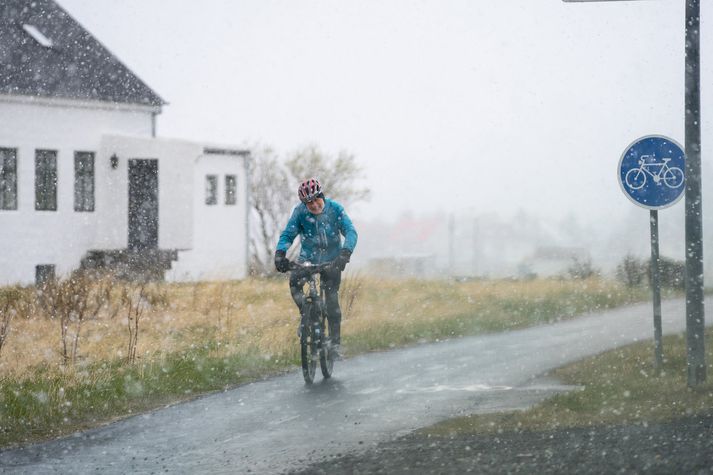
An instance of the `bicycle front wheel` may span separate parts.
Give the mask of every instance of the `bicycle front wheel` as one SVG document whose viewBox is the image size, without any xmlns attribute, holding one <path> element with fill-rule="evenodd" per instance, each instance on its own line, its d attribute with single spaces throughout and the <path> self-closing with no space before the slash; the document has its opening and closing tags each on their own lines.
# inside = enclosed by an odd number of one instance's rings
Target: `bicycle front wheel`
<svg viewBox="0 0 713 475">
<path fill-rule="evenodd" d="M 318 356 L 318 346 L 315 338 L 313 326 L 310 323 L 302 324 L 300 340 L 301 352 L 301 360 L 303 376 L 306 384 L 313 384 L 316 373 L 316 368 Z"/>
<path fill-rule="evenodd" d="M 329 327 L 325 318 L 321 318 L 322 332 L 322 338 L 320 348 L 320 365 L 323 376 L 326 380 L 332 376 L 334 363 L 334 359 L 332 351 L 331 339 L 328 330 Z"/>
</svg>

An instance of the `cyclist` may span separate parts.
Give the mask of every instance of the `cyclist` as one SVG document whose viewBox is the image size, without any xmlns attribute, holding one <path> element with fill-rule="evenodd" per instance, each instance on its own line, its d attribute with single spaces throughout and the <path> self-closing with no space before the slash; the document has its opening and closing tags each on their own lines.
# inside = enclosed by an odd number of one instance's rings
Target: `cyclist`
<svg viewBox="0 0 713 475">
<path fill-rule="evenodd" d="M 283 273 L 289 271 L 290 263 L 286 256 L 287 251 L 297 236 L 301 236 L 301 247 L 298 262 L 308 262 L 315 264 L 334 261 L 333 268 L 321 273 L 321 281 L 324 288 L 329 329 L 335 356 L 340 357 L 340 335 L 341 313 L 338 296 L 341 279 L 341 273 L 345 268 L 357 243 L 357 233 L 342 205 L 325 197 L 318 179 L 310 178 L 299 185 L 298 194 L 301 203 L 295 207 L 286 227 L 282 232 L 276 248 L 274 259 L 276 269 Z M 295 271 L 290 277 L 289 284 L 292 297 L 301 313 L 305 296 L 301 289 L 308 278 Z"/>
</svg>

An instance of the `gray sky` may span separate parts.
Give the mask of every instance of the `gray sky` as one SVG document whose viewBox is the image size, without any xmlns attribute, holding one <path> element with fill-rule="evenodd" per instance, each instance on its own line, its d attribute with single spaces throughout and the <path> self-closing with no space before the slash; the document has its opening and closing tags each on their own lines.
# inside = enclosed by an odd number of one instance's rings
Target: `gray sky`
<svg viewBox="0 0 713 475">
<path fill-rule="evenodd" d="M 332 152 L 343 148 L 355 153 L 366 170 L 373 196 L 370 206 L 358 206 L 354 215 L 390 218 L 409 208 L 419 212 L 472 210 L 475 214 L 495 210 L 507 217 L 521 209 L 548 217 L 561 217 L 569 213 L 593 220 L 626 213 L 633 205 L 622 195 L 615 177 L 620 155 L 631 141 L 646 134 L 665 134 L 683 143 L 684 2 L 676 0 L 571 4 L 555 0 L 389 0 L 240 1 L 224 0 L 58 0 L 76 18 L 170 103 L 159 120 L 159 135 L 237 144 L 259 141 L 286 152 L 312 142 Z M 707 60 L 713 40 L 708 2 L 703 2 L 703 86 L 713 81 L 713 62 Z M 703 89 L 704 163 L 711 148 L 705 140 L 713 137 L 710 115 L 711 93 Z M 682 203 L 669 212 L 684 213 Z"/>
</svg>

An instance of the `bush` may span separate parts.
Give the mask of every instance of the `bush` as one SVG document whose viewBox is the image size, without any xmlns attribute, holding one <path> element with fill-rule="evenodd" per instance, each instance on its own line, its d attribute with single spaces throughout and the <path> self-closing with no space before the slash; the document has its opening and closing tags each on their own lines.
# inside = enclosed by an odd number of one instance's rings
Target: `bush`
<svg viewBox="0 0 713 475">
<path fill-rule="evenodd" d="M 599 269 L 594 268 L 590 258 L 582 258 L 572 257 L 572 264 L 568 267 L 567 272 L 570 278 L 575 279 L 586 279 L 595 276 L 599 274 Z"/>
<path fill-rule="evenodd" d="M 616 278 L 630 288 L 638 287 L 646 281 L 649 287 L 652 287 L 651 278 L 651 264 L 650 259 L 643 259 L 627 254 L 616 268 Z M 681 290 L 685 289 L 685 262 L 661 256 L 659 259 L 659 277 L 660 287 L 670 289 Z"/>
<path fill-rule="evenodd" d="M 685 289 L 685 262 L 663 257 L 659 257 L 659 278 L 661 287 L 680 290 Z"/>
<path fill-rule="evenodd" d="M 632 288 L 641 286 L 649 274 L 649 263 L 642 259 L 640 259 L 631 254 L 627 254 L 623 259 L 621 263 L 617 265 L 616 272 L 616 278 L 627 287 Z"/>
</svg>

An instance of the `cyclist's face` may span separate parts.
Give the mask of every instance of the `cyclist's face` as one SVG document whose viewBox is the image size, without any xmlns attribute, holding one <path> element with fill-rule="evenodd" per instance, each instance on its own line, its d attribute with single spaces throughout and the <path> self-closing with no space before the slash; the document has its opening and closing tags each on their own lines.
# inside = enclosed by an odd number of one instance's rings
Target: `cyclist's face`
<svg viewBox="0 0 713 475">
<path fill-rule="evenodd" d="M 322 213 L 324 206 L 324 199 L 322 198 L 317 198 L 307 203 L 306 204 L 306 205 L 311 214 L 318 215 Z"/>
</svg>

